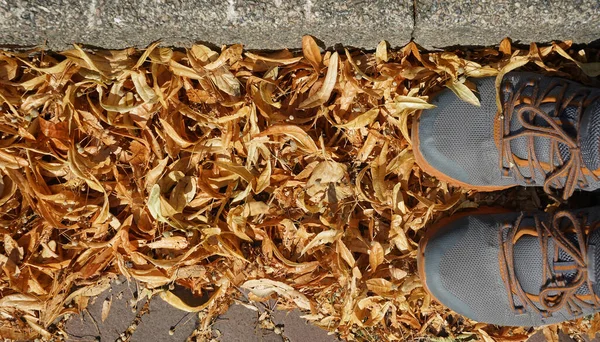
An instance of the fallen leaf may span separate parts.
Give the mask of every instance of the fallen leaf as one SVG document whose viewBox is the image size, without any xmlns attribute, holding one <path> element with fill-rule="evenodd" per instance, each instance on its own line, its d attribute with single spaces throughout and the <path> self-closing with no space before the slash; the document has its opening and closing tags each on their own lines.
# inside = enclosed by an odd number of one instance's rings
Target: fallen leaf
<svg viewBox="0 0 600 342">
<path fill-rule="evenodd" d="M 295 290 L 290 286 L 281 282 L 268 279 L 257 279 L 255 280 L 249 280 L 242 284 L 241 287 L 249 290 L 256 295 L 260 297 L 267 297 L 274 293 L 292 300 L 300 309 L 309 310 L 311 309 L 310 302 L 306 296 Z"/>
<path fill-rule="evenodd" d="M 322 59 L 320 49 L 316 43 L 313 37 L 308 35 L 304 35 L 302 39 L 302 49 L 304 57 L 305 57 L 317 72 L 319 72 L 321 67 Z"/>
<path fill-rule="evenodd" d="M 339 232 L 334 230 L 326 230 L 321 232 L 314 237 L 311 242 L 306 245 L 301 251 L 301 255 L 305 254 L 308 250 L 325 244 L 334 242 L 337 238 L 339 236 Z"/>
<path fill-rule="evenodd" d="M 373 272 L 383 263 L 384 259 L 384 251 L 380 243 L 376 241 L 373 241 L 369 250 L 369 262 L 371 269 Z"/>
<path fill-rule="evenodd" d="M 479 107 L 481 106 L 480 102 L 478 98 L 469 87 L 468 88 L 465 84 L 455 80 L 450 80 L 444 85 L 450 89 L 462 100 L 475 106 Z"/>
<path fill-rule="evenodd" d="M 334 52 L 329 59 L 329 63 L 327 73 L 322 85 L 320 89 L 313 95 L 301 102 L 298 108 L 301 109 L 306 109 L 311 108 L 322 105 L 329 99 L 334 88 L 336 83 L 338 70 L 338 61 L 339 57 L 337 52 Z"/>
<path fill-rule="evenodd" d="M 379 114 L 379 108 L 374 108 L 359 115 L 346 123 L 336 126 L 341 128 L 356 129 L 367 126 L 374 122 Z"/>
<path fill-rule="evenodd" d="M 112 294 L 111 296 L 106 298 L 103 302 L 101 312 L 101 321 L 104 322 L 108 316 L 108 314 L 109 314 L 112 302 Z"/>
</svg>

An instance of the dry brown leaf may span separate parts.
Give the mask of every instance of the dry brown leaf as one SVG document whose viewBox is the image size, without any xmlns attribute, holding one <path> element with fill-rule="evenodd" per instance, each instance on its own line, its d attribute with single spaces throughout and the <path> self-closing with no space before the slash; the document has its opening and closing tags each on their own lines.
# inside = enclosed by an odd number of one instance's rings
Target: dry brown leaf
<svg viewBox="0 0 600 342">
<path fill-rule="evenodd" d="M 553 42 L 553 49 L 558 53 L 565 58 L 570 60 L 576 63 L 581 69 L 585 74 L 591 77 L 595 77 L 600 76 L 600 62 L 590 63 L 583 63 L 576 60 L 568 54 L 557 44 Z"/>
<path fill-rule="evenodd" d="M 386 41 L 381 41 L 377 46 L 375 54 L 376 59 L 380 62 L 388 62 L 389 58 L 387 53 L 388 45 Z"/>
<path fill-rule="evenodd" d="M 475 106 L 480 107 L 481 105 L 478 97 L 474 94 L 472 90 L 463 83 L 459 81 L 455 80 L 450 80 L 444 85 L 450 89 L 462 100 Z"/>
<path fill-rule="evenodd" d="M 379 242 L 375 241 L 373 241 L 369 250 L 369 262 L 372 272 L 374 272 L 384 261 L 384 252 L 383 248 Z"/>
<path fill-rule="evenodd" d="M 321 67 L 322 59 L 320 49 L 316 43 L 313 37 L 308 35 L 304 35 L 302 39 L 302 49 L 304 57 L 305 57 L 317 72 L 319 72 Z"/>
<path fill-rule="evenodd" d="M 104 322 L 108 316 L 108 314 L 109 314 L 112 302 L 112 294 L 111 296 L 106 298 L 103 302 L 101 312 L 101 321 Z"/>
<path fill-rule="evenodd" d="M 310 153 L 314 153 L 318 151 L 318 149 L 313 139 L 303 130 L 300 127 L 292 125 L 278 125 L 276 126 L 272 126 L 260 133 L 257 137 L 272 135 L 284 135 L 295 140 L 295 141 L 301 145 L 299 147 L 306 151 Z"/>
<path fill-rule="evenodd" d="M 172 236 L 170 237 L 164 237 L 160 239 L 147 244 L 145 245 L 152 249 L 156 249 L 161 248 L 178 250 L 185 249 L 189 244 L 186 238 L 181 236 Z"/>
<path fill-rule="evenodd" d="M 559 342 L 558 327 L 555 325 L 552 326 L 548 326 L 543 328 L 542 330 L 543 334 L 546 339 L 547 342 Z"/>
<path fill-rule="evenodd" d="M 379 295 L 384 296 L 390 293 L 393 289 L 393 284 L 389 281 L 385 279 L 381 278 L 374 278 L 366 280 L 366 284 L 367 288 L 371 291 Z"/>
<path fill-rule="evenodd" d="M 488 342 L 495 342 L 495 341 L 492 337 L 491 338 L 487 332 L 481 329 L 478 329 L 479 334 L 483 340 L 483 341 Z"/>
<path fill-rule="evenodd" d="M 336 84 L 337 77 L 338 71 L 338 63 L 339 57 L 337 52 L 334 52 L 329 59 L 329 63 L 327 73 L 322 85 L 316 93 L 308 98 L 301 102 L 298 108 L 301 109 L 306 109 L 316 107 L 324 104 L 329 99 L 334 88 Z"/>
<path fill-rule="evenodd" d="M 334 242 L 338 238 L 340 234 L 337 230 L 325 230 L 316 235 L 301 251 L 301 255 L 305 254 L 305 253 L 311 249 L 325 244 Z"/>
<path fill-rule="evenodd" d="M 367 126 L 374 122 L 379 114 L 379 108 L 374 108 L 359 115 L 353 119 L 343 124 L 336 126 L 338 127 L 352 129 L 356 129 Z"/>
</svg>

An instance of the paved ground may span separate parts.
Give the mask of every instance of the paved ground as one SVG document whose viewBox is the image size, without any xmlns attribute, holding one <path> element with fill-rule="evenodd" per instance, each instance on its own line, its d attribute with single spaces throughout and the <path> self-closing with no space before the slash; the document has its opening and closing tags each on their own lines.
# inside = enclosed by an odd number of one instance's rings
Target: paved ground
<svg viewBox="0 0 600 342">
<path fill-rule="evenodd" d="M 547 42 L 556 39 L 572 39 L 578 43 L 588 43 L 600 38 L 600 0 L 459 0 L 455 1 L 433 0 L 358 0 L 346 1 L 324 0 L 48 0 L 0 0 L 0 47 L 18 47 L 40 45 L 46 41 L 49 48 L 56 50 L 68 48 L 73 42 L 104 48 L 144 47 L 155 40 L 162 39 L 165 45 L 188 46 L 195 42 L 206 42 L 218 45 L 223 44 L 242 43 L 249 49 L 275 49 L 300 47 L 302 35 L 310 34 L 323 41 L 324 46 L 342 45 L 371 49 L 383 38 L 393 46 L 402 46 L 412 39 L 427 48 L 461 45 L 495 45 L 506 35 L 524 43 L 532 41 Z"/>
<path fill-rule="evenodd" d="M 144 342 L 163 341 L 183 342 L 194 332 L 198 321 L 195 314 L 181 311 L 171 306 L 158 297 L 153 298 L 149 303 L 145 300 L 137 300 L 140 294 L 135 283 L 127 283 L 113 282 L 111 289 L 98 296 L 81 315 L 73 315 L 64 327 L 69 336 L 69 341 L 80 342 L 94 342 L 119 341 Z M 231 342 L 339 342 L 339 340 L 325 331 L 306 322 L 299 311 L 290 312 L 273 310 L 276 303 L 267 303 L 266 305 L 258 304 L 252 310 L 245 306 L 235 304 L 223 315 L 219 317 L 213 325 L 214 341 Z M 186 302 L 191 305 L 200 305 L 203 298 L 192 298 L 187 296 Z M 106 319 L 102 322 L 102 309 L 109 300 L 111 304 Z M 185 298 L 185 289 L 178 287 L 175 291 L 179 296 Z M 190 303 L 195 299 L 197 303 Z"/>
</svg>

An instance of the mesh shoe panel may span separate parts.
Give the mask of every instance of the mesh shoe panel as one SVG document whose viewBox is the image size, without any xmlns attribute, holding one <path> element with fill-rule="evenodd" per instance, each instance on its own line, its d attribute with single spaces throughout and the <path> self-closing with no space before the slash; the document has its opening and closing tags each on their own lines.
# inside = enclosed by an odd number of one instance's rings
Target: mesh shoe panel
<svg viewBox="0 0 600 342">
<path fill-rule="evenodd" d="M 508 213 L 506 214 L 477 214 L 457 219 L 441 229 L 438 234 L 429 238 L 424 253 L 424 271 L 427 287 L 435 297 L 447 306 L 459 312 L 469 312 L 468 317 L 477 321 L 510 326 L 536 326 L 560 322 L 595 313 L 598 309 L 586 308 L 577 316 L 564 307 L 550 316 L 545 317 L 527 305 L 523 314 L 512 310 L 500 268 L 500 235 L 507 239 L 506 230 L 502 231 L 505 223 L 514 223 L 521 213 Z M 526 235 L 519 238 L 514 247 L 514 263 L 516 276 L 525 292 L 537 295 L 545 282 L 542 278 L 542 264 L 543 256 L 536 237 Z M 572 260 L 568 254 L 560 251 L 555 255 L 554 241 L 548 240 L 550 252 L 547 256 L 551 266 L 555 258 L 560 262 L 568 262 Z M 600 278 L 600 252 L 587 255 L 593 262 L 587 265 L 595 270 L 596 276 L 593 280 L 594 291 L 598 291 L 596 278 Z M 598 222 L 600 218 L 600 207 L 579 210 L 575 214 L 583 214 L 589 217 L 589 222 Z M 587 238 L 588 245 L 593 244 L 600 247 L 600 229 Z M 523 222 L 526 227 L 534 222 L 532 216 L 525 216 Z M 590 289 L 581 287 L 575 291 L 579 294 L 588 294 Z M 574 279 L 576 273 L 562 273 L 568 279 Z M 576 235 L 570 234 L 565 237 L 576 242 Z M 549 218 L 540 212 L 539 217 L 542 222 Z M 514 294 L 513 299 L 517 305 L 522 304 Z"/>
<path fill-rule="evenodd" d="M 510 176 L 504 178 L 500 164 L 499 151 L 495 141 L 493 129 L 497 111 L 495 100 L 494 78 L 474 79 L 480 96 L 481 107 L 476 107 L 461 100 L 449 90 L 443 91 L 431 101 L 438 107 L 421 113 L 417 129 L 419 133 L 419 150 L 426 162 L 438 171 L 461 182 L 477 186 L 497 186 L 528 185 L 526 181 Z M 576 127 L 581 127 L 580 136 L 582 156 L 586 164 L 596 169 L 600 166 L 600 104 L 591 104 L 585 112 L 580 126 L 576 107 L 569 106 L 558 115 L 563 128 L 569 133 L 575 133 Z M 513 72 L 506 75 L 503 82 L 513 91 L 522 88 L 526 97 L 535 95 L 532 86 L 521 86 L 536 78 L 540 89 L 552 89 L 547 96 L 558 96 L 563 87 L 551 88 L 552 83 L 558 80 L 568 85 L 567 94 L 584 88 L 576 83 L 532 73 Z M 550 161 L 550 139 L 535 137 L 534 152 L 541 162 Z M 529 153 L 526 138 L 514 140 L 511 144 L 512 152 L 525 161 Z M 525 178 L 534 178 L 536 185 L 542 185 L 547 175 L 542 174 L 540 170 L 536 170 L 534 175 L 530 174 L 529 166 L 519 168 Z M 559 157 L 566 161 L 572 156 L 567 145 L 559 144 L 559 150 L 554 157 L 555 164 L 559 163 Z M 557 107 L 552 103 L 545 103 L 540 107 L 552 116 Z M 600 188 L 600 183 L 588 176 L 589 190 Z M 513 118 L 511 125 L 511 132 L 517 132 L 523 127 Z M 501 101 L 506 101 L 511 92 L 503 88 Z M 595 94 L 600 95 L 600 90 L 585 87 Z M 536 118 L 535 123 L 539 125 L 541 119 Z"/>
</svg>

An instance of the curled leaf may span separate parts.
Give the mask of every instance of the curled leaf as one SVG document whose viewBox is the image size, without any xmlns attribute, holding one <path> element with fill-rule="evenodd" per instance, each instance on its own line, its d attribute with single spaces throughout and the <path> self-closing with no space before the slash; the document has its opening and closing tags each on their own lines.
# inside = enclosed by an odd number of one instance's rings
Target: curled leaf
<svg viewBox="0 0 600 342">
<path fill-rule="evenodd" d="M 338 72 L 338 63 L 339 57 L 337 52 L 334 52 L 329 59 L 329 63 L 327 73 L 322 85 L 320 89 L 313 95 L 301 102 L 298 109 L 306 109 L 315 107 L 324 104 L 330 97 L 333 90 L 335 86 Z"/>
</svg>

